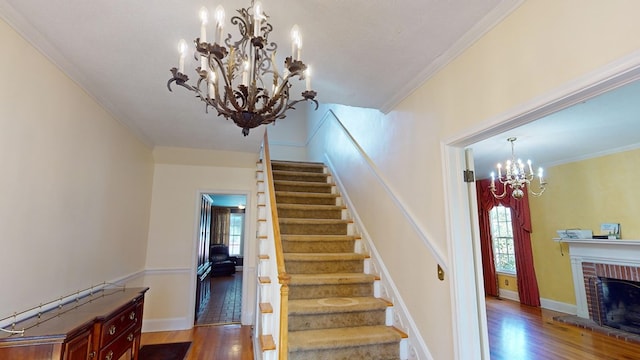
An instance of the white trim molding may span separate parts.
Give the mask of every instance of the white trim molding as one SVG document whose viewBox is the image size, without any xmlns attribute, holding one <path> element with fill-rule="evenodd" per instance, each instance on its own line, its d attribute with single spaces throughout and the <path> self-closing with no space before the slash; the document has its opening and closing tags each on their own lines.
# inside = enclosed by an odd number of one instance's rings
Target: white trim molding
<svg viewBox="0 0 640 360">
<path fill-rule="evenodd" d="M 517 291 L 514 291 L 506 289 L 499 289 L 499 297 L 502 298 L 513 301 L 520 302 L 519 295 Z"/>
<path fill-rule="evenodd" d="M 544 298 L 540 298 L 541 306 L 542 308 L 555 311 L 564 313 L 572 315 L 577 315 L 577 306 L 572 304 L 561 302 L 554 300 Z"/>
<path fill-rule="evenodd" d="M 459 229 L 475 228 L 477 219 L 459 209 L 477 205 L 461 194 L 467 191 L 465 184 L 459 181 L 460 173 L 464 168 L 459 159 L 463 156 L 464 148 L 477 142 L 534 121 L 542 117 L 578 103 L 634 81 L 640 79 L 640 50 L 625 57 L 608 64 L 563 85 L 516 107 L 480 122 L 476 125 L 443 140 L 443 167 L 448 170 L 443 172 L 448 220 L 448 242 L 451 247 L 450 254 L 456 258 L 462 257 L 472 259 L 464 255 L 471 249 L 479 254 L 479 244 L 464 235 Z M 469 273 L 459 272 L 454 262 L 451 275 L 454 289 L 454 321 L 471 316 L 478 320 L 479 327 L 471 327 L 457 326 L 454 336 L 455 348 L 475 355 L 471 357 L 456 357 L 460 359 L 488 359 L 488 343 L 482 343 L 481 348 L 476 348 L 474 343 L 470 343 L 470 339 L 487 337 L 485 309 L 485 301 L 482 295 L 483 283 L 473 278 L 469 281 Z M 473 265 L 476 274 L 482 274 L 482 263 L 476 260 Z M 577 312 L 580 317 L 580 297 L 577 296 Z M 474 299 L 465 297 L 475 291 L 477 295 Z M 550 307 L 558 304 L 548 303 Z"/>
</svg>

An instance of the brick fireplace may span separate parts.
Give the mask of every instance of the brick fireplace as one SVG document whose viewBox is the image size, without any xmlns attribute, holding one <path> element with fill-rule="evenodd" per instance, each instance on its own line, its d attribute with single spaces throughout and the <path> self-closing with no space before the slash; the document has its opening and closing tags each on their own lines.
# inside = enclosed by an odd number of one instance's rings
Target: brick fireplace
<svg viewBox="0 0 640 360">
<path fill-rule="evenodd" d="M 582 268 L 589 318 L 600 325 L 608 326 L 639 334 L 640 328 L 638 321 L 640 314 L 640 267 L 634 266 L 589 262 L 585 260 L 582 264 Z"/>
<path fill-rule="evenodd" d="M 640 240 L 600 239 L 565 239 L 561 241 L 569 244 L 569 249 L 573 276 L 573 280 L 576 297 L 576 312 L 578 316 L 587 319 L 598 320 L 598 301 L 594 289 L 598 279 L 614 279 L 626 281 L 640 282 Z"/>
</svg>

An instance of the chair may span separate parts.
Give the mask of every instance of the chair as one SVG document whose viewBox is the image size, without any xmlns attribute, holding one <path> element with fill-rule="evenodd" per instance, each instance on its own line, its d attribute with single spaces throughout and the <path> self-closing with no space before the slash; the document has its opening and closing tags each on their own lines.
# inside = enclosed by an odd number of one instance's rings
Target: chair
<svg viewBox="0 0 640 360">
<path fill-rule="evenodd" d="M 229 251 L 227 246 L 223 244 L 212 244 L 210 247 L 211 273 L 212 276 L 227 276 L 231 275 L 235 273 L 236 261 L 229 256 Z"/>
</svg>

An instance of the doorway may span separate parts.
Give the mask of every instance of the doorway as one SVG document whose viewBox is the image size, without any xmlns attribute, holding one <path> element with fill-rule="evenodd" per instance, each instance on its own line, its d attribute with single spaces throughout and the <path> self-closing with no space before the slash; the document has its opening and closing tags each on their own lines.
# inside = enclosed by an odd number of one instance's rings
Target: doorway
<svg viewBox="0 0 640 360">
<path fill-rule="evenodd" d="M 245 217 L 245 211 L 247 203 L 247 195 L 243 194 L 209 193 L 201 193 L 200 219 L 197 226 L 198 239 L 195 313 L 194 322 L 196 326 L 241 323 L 244 251 L 246 222 Z"/>
<path fill-rule="evenodd" d="M 448 228 L 452 254 L 457 254 L 451 257 L 452 284 L 454 296 L 454 311 L 458 325 L 456 332 L 457 343 L 456 348 L 460 358 L 489 358 L 486 312 L 477 221 L 477 202 L 474 183 L 465 183 L 460 174 L 466 168 L 465 149 L 481 141 L 508 131 L 631 82 L 640 78 L 640 58 L 636 57 L 626 62 L 624 67 L 618 66 L 613 74 L 611 68 L 604 68 L 583 78 L 568 84 L 564 87 L 502 115 L 500 119 L 494 119 L 485 128 L 461 134 L 448 140 L 443 148 L 443 157 L 445 166 L 444 181 L 446 185 L 448 215 L 450 220 Z M 473 157 L 471 163 L 473 171 Z"/>
</svg>

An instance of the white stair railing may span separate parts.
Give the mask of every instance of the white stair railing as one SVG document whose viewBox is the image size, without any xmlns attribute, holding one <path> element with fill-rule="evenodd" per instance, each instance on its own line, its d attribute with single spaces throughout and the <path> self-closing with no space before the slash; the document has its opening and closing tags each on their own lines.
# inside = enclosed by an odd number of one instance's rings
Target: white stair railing
<svg viewBox="0 0 640 360">
<path fill-rule="evenodd" d="M 257 283 L 258 297 L 255 342 L 256 358 L 263 360 L 286 360 L 288 351 L 287 347 L 288 311 L 288 291 L 289 277 L 286 273 L 279 227 L 271 167 L 267 133 L 265 133 L 260 162 L 258 166 L 257 176 L 258 196 L 258 228 L 257 232 L 258 250 L 258 260 Z"/>
</svg>

